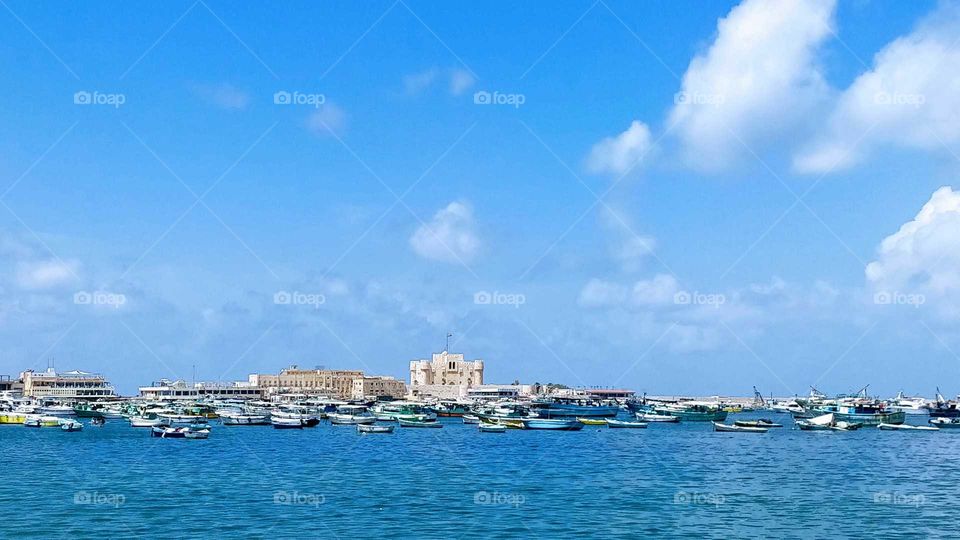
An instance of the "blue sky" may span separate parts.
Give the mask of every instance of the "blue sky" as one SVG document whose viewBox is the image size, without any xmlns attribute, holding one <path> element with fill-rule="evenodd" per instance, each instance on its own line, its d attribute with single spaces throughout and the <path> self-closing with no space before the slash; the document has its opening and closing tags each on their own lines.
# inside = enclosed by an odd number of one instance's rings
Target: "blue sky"
<svg viewBox="0 0 960 540">
<path fill-rule="evenodd" d="M 934 2 L 567 2 L 557 6 L 405 2 L 250 5 L 204 2 L 86 4 L 7 1 L 0 9 L 4 96 L 0 103 L 0 262 L 0 374 L 56 365 L 104 372 L 126 393 L 161 376 L 228 380 L 289 365 L 347 367 L 406 378 L 407 361 L 440 349 L 446 332 L 454 332 L 454 349 L 486 360 L 488 382 L 559 381 L 572 385 L 624 386 L 653 393 L 749 394 L 752 386 L 781 395 L 806 392 L 811 384 L 837 393 L 870 383 L 876 392 L 960 393 L 956 302 L 960 288 L 960 194 L 953 193 L 960 155 L 958 6 Z M 277 91 L 323 104 L 275 104 Z M 477 104 L 479 91 L 505 103 Z"/>
</svg>

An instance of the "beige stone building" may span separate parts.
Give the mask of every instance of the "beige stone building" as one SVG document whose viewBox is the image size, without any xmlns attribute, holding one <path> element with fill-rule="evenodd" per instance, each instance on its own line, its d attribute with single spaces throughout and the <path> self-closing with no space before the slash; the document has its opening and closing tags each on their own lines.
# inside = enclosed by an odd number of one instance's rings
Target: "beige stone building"
<svg viewBox="0 0 960 540">
<path fill-rule="evenodd" d="M 354 378 L 364 378 L 363 372 L 358 370 L 343 370 L 301 369 L 295 366 L 281 370 L 278 375 L 268 374 L 250 374 L 249 379 L 250 384 L 260 387 L 265 395 L 279 393 L 296 393 L 311 394 L 348 399 L 352 398 L 354 387 Z"/>
<path fill-rule="evenodd" d="M 357 399 L 374 398 L 387 396 L 395 398 L 403 398 L 406 394 L 406 387 L 405 383 L 392 377 L 372 376 L 354 377 L 353 382 L 352 398 Z"/>
<path fill-rule="evenodd" d="M 444 351 L 440 353 L 433 353 L 431 360 L 414 360 L 410 362 L 410 392 L 417 396 L 458 397 L 465 396 L 469 388 L 483 384 L 483 374 L 484 368 L 483 361 L 478 359 L 470 361 L 465 360 L 463 354 Z"/>
<path fill-rule="evenodd" d="M 115 393 L 112 385 L 102 375 L 79 371 L 57 372 L 52 367 L 43 372 L 36 372 L 32 370 L 23 371 L 20 375 L 24 396 L 33 397 L 45 397 L 65 399 L 92 399 L 114 397 Z"/>
</svg>

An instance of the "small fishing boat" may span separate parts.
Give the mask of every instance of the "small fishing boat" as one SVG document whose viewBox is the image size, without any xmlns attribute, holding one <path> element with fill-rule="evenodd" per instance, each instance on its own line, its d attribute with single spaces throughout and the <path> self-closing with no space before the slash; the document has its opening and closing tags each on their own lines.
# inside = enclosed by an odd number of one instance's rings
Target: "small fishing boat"
<svg viewBox="0 0 960 540">
<path fill-rule="evenodd" d="M 767 419 L 760 419 L 753 421 L 735 421 L 734 426 L 745 427 L 777 428 L 784 426 L 781 424 L 775 423 L 771 420 Z"/>
<path fill-rule="evenodd" d="M 185 438 L 185 433 L 188 428 L 180 427 L 154 427 L 150 429 L 152 437 L 167 438 Z"/>
<path fill-rule="evenodd" d="M 719 432 L 729 432 L 752 433 L 766 433 L 769 428 L 755 427 L 749 427 L 733 425 L 728 425 L 718 422 L 712 422 L 714 427 L 714 431 Z"/>
<path fill-rule="evenodd" d="M 499 433 L 503 433 L 507 431 L 507 426 L 498 424 L 488 424 L 482 423 L 477 425 L 480 432 Z"/>
<path fill-rule="evenodd" d="M 586 425 L 595 425 L 602 426 L 608 424 L 607 420 L 602 418 L 598 418 L 578 417 L 576 420 Z"/>
<path fill-rule="evenodd" d="M 828 428 L 835 431 L 854 431 L 861 428 L 865 424 L 854 422 L 842 421 L 838 421 Z"/>
<path fill-rule="evenodd" d="M 553 430 L 572 431 L 581 430 L 584 424 L 575 419 L 570 420 L 562 419 L 544 419 L 535 418 L 531 419 L 522 419 L 523 429 L 538 430 Z"/>
<path fill-rule="evenodd" d="M 960 429 L 960 418 L 936 417 L 937 418 L 932 418 L 927 422 L 931 425 L 941 429 Z"/>
<path fill-rule="evenodd" d="M 233 413 L 225 413 L 220 415 L 222 425 L 235 426 L 268 425 L 270 422 L 267 415 L 259 414 Z"/>
<path fill-rule="evenodd" d="M 796 425 L 799 429 L 807 431 L 825 430 L 829 430 L 835 422 L 835 416 L 831 413 L 822 415 L 809 419 L 800 419 L 796 420 Z"/>
<path fill-rule="evenodd" d="M 606 420 L 606 424 L 611 428 L 647 428 L 647 422 L 632 422 L 628 421 Z"/>
<path fill-rule="evenodd" d="M 130 417 L 130 426 L 135 428 L 154 427 L 162 426 L 164 421 L 160 418 L 154 415 L 153 417 L 145 416 L 134 416 Z"/>
<path fill-rule="evenodd" d="M 185 439 L 205 439 L 209 438 L 210 433 L 210 429 L 204 429 L 196 430 L 188 428 L 183 431 Z"/>
<path fill-rule="evenodd" d="M 337 408 L 337 411 L 329 413 L 328 417 L 331 423 L 335 425 L 346 425 L 373 424 L 377 421 L 376 417 L 368 412 L 366 407 L 362 406 L 345 405 Z"/>
<path fill-rule="evenodd" d="M 26 427 L 58 427 L 60 424 L 60 418 L 53 416 L 27 415 L 22 423 Z"/>
<path fill-rule="evenodd" d="M 96 417 L 92 418 L 91 423 L 91 425 L 99 427 L 103 427 L 105 425 L 106 421 L 104 417 L 100 416 L 101 417 Z"/>
<path fill-rule="evenodd" d="M 407 420 L 400 418 L 398 420 L 400 427 L 415 428 L 442 428 L 444 425 L 437 421 L 429 421 Z"/>
<path fill-rule="evenodd" d="M 882 423 L 877 426 L 879 430 L 890 430 L 913 431 L 939 431 L 939 427 L 929 426 L 920 426 L 904 424 L 886 424 Z"/>
<path fill-rule="evenodd" d="M 638 412 L 634 414 L 638 420 L 644 422 L 673 423 L 677 423 L 681 420 L 679 416 L 676 416 L 664 414 L 658 414 L 651 412 Z"/>
<path fill-rule="evenodd" d="M 304 425 L 304 421 L 298 418 L 272 418 L 271 421 L 272 426 L 276 429 L 303 429 Z"/>
<path fill-rule="evenodd" d="M 60 421 L 60 429 L 68 432 L 81 431 L 83 428 L 83 424 L 75 420 L 65 419 Z"/>
<path fill-rule="evenodd" d="M 361 433 L 392 433 L 396 427 L 392 425 L 387 426 L 379 425 L 361 424 L 357 424 L 357 431 Z"/>
<path fill-rule="evenodd" d="M 464 424 L 480 424 L 480 418 L 477 416 L 469 414 L 465 414 L 461 417 Z"/>
</svg>

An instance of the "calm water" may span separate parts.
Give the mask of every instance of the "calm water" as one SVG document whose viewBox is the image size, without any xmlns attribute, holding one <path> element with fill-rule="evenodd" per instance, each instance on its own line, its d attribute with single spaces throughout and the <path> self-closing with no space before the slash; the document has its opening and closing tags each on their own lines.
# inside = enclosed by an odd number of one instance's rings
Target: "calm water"
<svg viewBox="0 0 960 540">
<path fill-rule="evenodd" d="M 866 428 L 853 433 L 802 432 L 786 427 L 763 435 L 714 433 L 709 424 L 650 425 L 645 431 L 586 427 L 580 432 L 509 431 L 504 434 L 487 434 L 448 418 L 443 429 L 399 429 L 391 435 L 359 435 L 353 427 L 322 424 L 315 429 L 278 431 L 268 427 L 215 427 L 208 441 L 152 439 L 147 429 L 134 429 L 118 421 L 78 433 L 0 425 L 0 447 L 4 476 L 0 494 L 0 538 L 32 536 L 43 538 L 110 537 L 455 538 L 659 537 L 680 538 L 826 538 L 875 536 L 868 533 L 916 538 L 957 537 L 960 524 L 956 506 L 960 475 L 955 459 L 960 449 L 960 431 L 923 433 L 882 432 Z"/>
</svg>

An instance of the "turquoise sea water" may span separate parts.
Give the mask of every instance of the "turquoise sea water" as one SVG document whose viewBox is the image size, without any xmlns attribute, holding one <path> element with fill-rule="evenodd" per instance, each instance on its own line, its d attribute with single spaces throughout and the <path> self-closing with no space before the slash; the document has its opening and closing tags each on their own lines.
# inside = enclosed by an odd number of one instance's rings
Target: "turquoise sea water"
<svg viewBox="0 0 960 540">
<path fill-rule="evenodd" d="M 645 430 L 586 427 L 581 432 L 509 431 L 504 434 L 481 433 L 457 419 L 444 419 L 444 429 L 399 429 L 388 435 L 359 435 L 353 427 L 324 424 L 305 431 L 216 425 L 209 440 L 151 439 L 148 429 L 134 429 L 117 420 L 76 433 L 0 425 L 3 480 L 0 490 L 0 537 L 77 538 L 100 537 L 453 538 L 565 538 L 600 537 L 731 538 L 956 537 L 960 532 L 957 502 L 960 474 L 955 458 L 960 448 L 960 432 L 883 432 L 869 427 L 852 433 L 804 432 L 791 429 L 791 419 L 764 413 L 788 426 L 762 435 L 715 433 L 709 423 L 653 424 Z M 757 415 L 731 415 L 730 420 Z"/>
</svg>

